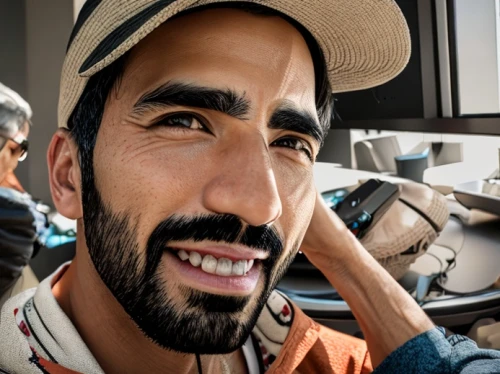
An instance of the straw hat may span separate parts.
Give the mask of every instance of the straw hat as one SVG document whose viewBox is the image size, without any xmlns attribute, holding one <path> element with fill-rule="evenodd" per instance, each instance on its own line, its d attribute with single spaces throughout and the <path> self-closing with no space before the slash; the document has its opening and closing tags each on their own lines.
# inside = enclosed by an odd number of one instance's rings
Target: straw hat
<svg viewBox="0 0 500 374">
<path fill-rule="evenodd" d="M 409 31 L 404 16 L 393 0 L 247 0 L 247 2 L 258 3 L 278 11 L 294 19 L 308 30 L 316 40 L 326 56 L 330 84 L 334 93 L 359 90 L 378 86 L 390 80 L 399 74 L 407 64 L 411 51 Z M 79 15 L 72 34 L 63 68 L 58 113 L 58 127 L 67 127 L 67 122 L 81 95 L 89 78 L 116 60 L 138 43 L 156 28 L 173 16 L 187 9 L 222 1 L 214 0 L 87 0 Z"/>
</svg>

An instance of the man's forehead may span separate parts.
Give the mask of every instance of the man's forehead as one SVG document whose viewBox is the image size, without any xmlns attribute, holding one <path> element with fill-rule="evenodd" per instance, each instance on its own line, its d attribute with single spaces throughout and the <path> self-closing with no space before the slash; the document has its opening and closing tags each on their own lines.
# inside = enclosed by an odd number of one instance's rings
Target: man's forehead
<svg viewBox="0 0 500 374">
<path fill-rule="evenodd" d="M 294 37 L 301 37 L 300 32 L 287 20 L 276 12 L 267 14 L 257 13 L 243 9 L 238 8 L 234 8 L 227 4 L 215 4 L 215 6 L 207 9 L 202 7 L 193 9 L 187 12 L 181 13 L 162 24 L 159 28 L 168 28 L 168 34 L 177 37 L 181 36 L 185 39 L 191 42 L 195 42 L 200 39 L 208 39 L 214 35 L 223 34 L 230 37 L 231 33 L 237 32 L 241 32 L 247 35 L 249 39 L 260 38 L 264 36 L 272 40 L 278 41 L 282 42 Z M 156 30 L 150 34 L 155 34 Z"/>
<path fill-rule="evenodd" d="M 217 88 L 231 87 L 237 91 L 273 91 L 275 97 L 282 96 L 290 101 L 314 103 L 314 67 L 308 47 L 299 31 L 282 18 L 256 15 L 234 9 L 209 9 L 181 16 L 167 22 L 133 48 L 127 59 L 122 89 L 139 95 L 171 80 L 183 80 L 189 83 Z"/>
<path fill-rule="evenodd" d="M 236 9 L 216 8 L 218 9 L 207 9 L 179 16 L 166 22 L 154 31 L 131 50 L 131 57 L 141 59 L 147 53 L 160 49 L 165 52 L 164 58 L 172 54 L 177 55 L 190 56 L 216 53 L 220 56 L 229 56 L 234 53 L 243 60 L 250 61 L 256 61 L 263 52 L 270 52 L 265 48 L 275 48 L 279 46 L 279 50 L 273 50 L 275 58 L 265 61 L 266 65 L 277 63 L 281 57 L 292 61 L 299 56 L 313 64 L 307 45 L 299 31 L 292 25 L 282 18 L 257 15 Z"/>
</svg>

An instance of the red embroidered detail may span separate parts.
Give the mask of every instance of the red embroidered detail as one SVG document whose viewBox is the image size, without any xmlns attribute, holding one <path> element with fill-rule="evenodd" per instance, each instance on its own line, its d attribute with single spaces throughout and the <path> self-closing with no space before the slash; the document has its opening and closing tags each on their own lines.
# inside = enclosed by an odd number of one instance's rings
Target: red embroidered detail
<svg viewBox="0 0 500 374">
<path fill-rule="evenodd" d="M 261 352 L 263 355 L 266 355 L 268 352 L 264 345 L 260 344 Z"/>
<path fill-rule="evenodd" d="M 28 328 L 24 322 L 25 321 L 21 321 L 19 325 L 19 327 L 24 334 L 28 337 L 30 336 L 30 332 Z"/>
<path fill-rule="evenodd" d="M 289 315 L 290 315 L 291 312 L 289 307 L 288 304 L 285 304 L 282 309 L 281 314 L 286 317 Z"/>
<path fill-rule="evenodd" d="M 259 346 L 261 351 L 261 354 L 262 362 L 264 366 L 264 371 L 267 371 L 271 365 L 275 358 L 274 356 L 270 355 L 266 348 L 258 338 L 256 337 Z"/>
<path fill-rule="evenodd" d="M 16 308 L 14 310 L 14 316 L 16 316 L 19 310 L 20 309 Z"/>
</svg>

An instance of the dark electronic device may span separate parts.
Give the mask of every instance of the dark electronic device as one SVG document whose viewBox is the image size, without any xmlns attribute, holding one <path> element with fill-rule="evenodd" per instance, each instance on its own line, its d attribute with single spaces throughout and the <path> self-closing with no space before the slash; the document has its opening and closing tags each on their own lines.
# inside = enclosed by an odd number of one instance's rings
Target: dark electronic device
<svg viewBox="0 0 500 374">
<path fill-rule="evenodd" d="M 398 198 L 400 194 L 399 188 L 393 184 L 375 179 L 371 179 L 351 192 L 347 189 L 330 190 L 321 194 L 326 203 L 342 220 L 353 234 L 360 239 L 367 233 L 370 228 L 374 226 Z M 310 271 L 319 272 L 307 259 L 305 255 L 299 252 L 294 261 L 290 267 L 289 272 L 295 272 Z"/>
<path fill-rule="evenodd" d="M 337 214 L 356 237 L 362 238 L 371 226 L 375 225 L 378 221 L 398 198 L 400 194 L 399 188 L 393 184 L 375 179 L 372 179 L 363 184 L 350 194 L 334 209 Z"/>
</svg>

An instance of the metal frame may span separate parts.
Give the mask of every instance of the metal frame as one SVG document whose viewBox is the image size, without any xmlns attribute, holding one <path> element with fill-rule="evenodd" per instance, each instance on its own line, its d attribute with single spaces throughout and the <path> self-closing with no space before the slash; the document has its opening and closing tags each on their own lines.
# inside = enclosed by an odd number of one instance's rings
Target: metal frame
<svg viewBox="0 0 500 374">
<path fill-rule="evenodd" d="M 438 81 L 436 72 L 435 39 L 436 31 L 435 14 L 432 0 L 419 0 L 417 4 L 419 29 L 421 71 L 422 79 L 423 111 L 424 118 L 434 118 L 438 116 L 438 107 L 440 106 L 437 97 L 437 89 Z"/>
<path fill-rule="evenodd" d="M 446 0 L 447 4 L 448 22 L 448 34 L 449 56 L 449 63 L 451 83 L 452 103 L 453 113 L 453 117 L 459 117 L 460 109 L 459 91 L 458 68 L 457 54 L 456 35 L 456 23 L 455 4 L 455 0 Z"/>
<path fill-rule="evenodd" d="M 453 117 L 452 87 L 450 67 L 450 55 L 449 40 L 448 21 L 447 0 L 436 0 L 435 5 L 435 17 L 436 27 L 435 42 L 438 49 L 439 76 L 441 109 L 442 107 L 441 116 L 445 118 L 449 118 Z"/>
<path fill-rule="evenodd" d="M 436 133 L 462 134 L 485 135 L 491 135 L 500 136 L 500 114 L 495 117 L 475 117 L 445 118 L 423 119 L 425 118 L 409 119 L 365 120 L 340 122 L 332 123 L 332 129 L 352 129 L 369 130 L 406 131 L 413 132 Z"/>
</svg>

